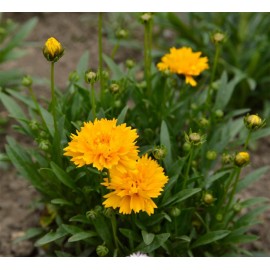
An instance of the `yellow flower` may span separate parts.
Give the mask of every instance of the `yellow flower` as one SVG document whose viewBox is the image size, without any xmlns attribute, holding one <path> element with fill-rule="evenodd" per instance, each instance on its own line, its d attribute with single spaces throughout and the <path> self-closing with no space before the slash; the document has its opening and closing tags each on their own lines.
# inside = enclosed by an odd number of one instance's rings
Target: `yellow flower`
<svg viewBox="0 0 270 270">
<path fill-rule="evenodd" d="M 241 167 L 247 165 L 250 161 L 250 156 L 248 152 L 241 152 L 237 153 L 235 157 L 234 162 L 236 166 Z"/>
<path fill-rule="evenodd" d="M 63 56 L 64 50 L 61 44 L 58 40 L 53 37 L 50 37 L 46 42 L 43 48 L 43 53 L 46 59 L 51 62 L 56 62 Z"/>
<path fill-rule="evenodd" d="M 119 212 L 125 214 L 130 214 L 133 210 L 136 214 L 140 211 L 145 211 L 149 215 L 154 214 L 154 208 L 158 208 L 151 198 L 155 198 L 159 196 L 164 186 L 168 182 L 168 177 L 164 175 L 163 168 L 159 166 L 157 162 L 145 155 L 137 161 L 136 168 L 135 170 L 131 170 L 124 172 L 120 172 L 116 167 L 110 170 L 110 179 L 105 179 L 104 186 L 113 191 L 103 197 L 107 199 L 102 203 L 106 208 L 111 207 L 115 208 L 120 207 Z"/>
<path fill-rule="evenodd" d="M 198 76 L 203 71 L 209 68 L 208 63 L 208 57 L 200 57 L 202 52 L 192 52 L 192 48 L 184 47 L 178 49 L 174 48 L 174 47 L 170 49 L 170 53 L 163 56 L 160 63 L 157 64 L 157 66 L 160 71 L 164 71 L 168 70 L 172 73 L 181 74 L 185 76 L 185 82 L 195 87 L 198 83 L 194 80 L 193 76 Z"/>
<path fill-rule="evenodd" d="M 103 119 L 99 120 L 95 119 L 94 123 L 86 121 L 80 131 L 77 131 L 77 135 L 73 134 L 71 136 L 71 140 L 68 145 L 64 150 L 65 151 L 64 155 L 72 157 L 71 161 L 79 167 L 91 164 L 99 170 L 103 170 L 103 168 L 111 169 L 112 167 L 117 165 L 117 168 L 122 171 L 129 169 L 134 169 L 136 165 L 136 161 L 138 157 L 138 148 L 135 144 L 135 141 L 138 137 L 136 130 L 126 126 L 126 124 L 116 125 L 117 121 L 116 119 L 111 120 Z"/>
</svg>

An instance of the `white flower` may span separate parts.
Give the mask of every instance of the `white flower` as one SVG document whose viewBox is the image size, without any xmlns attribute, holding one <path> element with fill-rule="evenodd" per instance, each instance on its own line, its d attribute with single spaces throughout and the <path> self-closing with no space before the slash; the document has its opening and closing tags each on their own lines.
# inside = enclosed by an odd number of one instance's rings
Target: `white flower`
<svg viewBox="0 0 270 270">
<path fill-rule="evenodd" d="M 148 257 L 148 255 L 140 252 L 136 252 L 134 253 L 133 253 L 127 257 Z"/>
</svg>

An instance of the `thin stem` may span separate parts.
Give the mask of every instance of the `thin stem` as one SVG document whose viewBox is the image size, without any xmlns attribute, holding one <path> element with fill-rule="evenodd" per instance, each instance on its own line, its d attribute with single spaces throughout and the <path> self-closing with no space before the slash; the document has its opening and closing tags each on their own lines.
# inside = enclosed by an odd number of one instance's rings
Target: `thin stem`
<svg viewBox="0 0 270 270">
<path fill-rule="evenodd" d="M 249 132 L 244 145 L 244 149 L 246 152 L 249 142 L 249 141 L 251 137 L 252 130 L 249 130 Z"/>
<path fill-rule="evenodd" d="M 100 98 L 101 102 L 102 102 L 104 95 L 104 86 L 103 73 L 103 69 L 102 52 L 103 52 L 102 49 L 102 12 L 99 13 L 98 28 L 98 37 L 99 55 L 99 63 L 100 81 L 100 85 L 101 91 Z"/>
<path fill-rule="evenodd" d="M 211 75 L 210 82 L 207 94 L 207 99 L 206 101 L 209 106 L 211 105 L 211 95 L 213 84 L 214 79 L 215 77 L 216 69 L 219 57 L 220 51 L 220 45 L 218 44 L 217 43 L 216 47 L 214 59 L 213 67 Z"/>
<path fill-rule="evenodd" d="M 96 119 L 96 109 L 95 94 L 94 83 L 91 83 L 91 98 L 92 112 L 94 120 Z"/>
<path fill-rule="evenodd" d="M 145 23 L 144 40 L 144 53 L 145 75 L 147 86 L 147 93 L 149 97 L 151 94 L 151 68 L 152 56 L 151 58 L 152 51 L 151 53 L 152 47 L 152 24 L 151 20 Z"/>
<path fill-rule="evenodd" d="M 240 178 L 241 168 L 237 167 L 236 170 L 236 176 L 234 181 L 233 188 L 230 195 L 229 200 L 225 208 L 225 213 L 227 212 L 230 207 L 235 194 L 238 182 Z"/>
<path fill-rule="evenodd" d="M 117 235 L 117 224 L 116 219 L 114 211 L 111 217 L 111 222 L 112 226 L 113 234 L 115 245 L 117 250 L 119 250 L 119 247 L 118 243 L 119 241 Z"/>
<path fill-rule="evenodd" d="M 183 186 L 183 189 L 185 189 L 189 175 L 189 171 L 190 171 L 191 164 L 193 157 L 194 150 L 193 145 L 192 145 L 190 150 L 188 163 L 187 168 L 185 174 Z"/>
</svg>

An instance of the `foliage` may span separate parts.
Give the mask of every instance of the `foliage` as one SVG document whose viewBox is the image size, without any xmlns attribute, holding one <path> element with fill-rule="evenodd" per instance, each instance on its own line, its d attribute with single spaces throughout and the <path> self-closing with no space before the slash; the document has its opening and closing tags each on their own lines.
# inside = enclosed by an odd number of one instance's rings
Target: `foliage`
<svg viewBox="0 0 270 270">
<path fill-rule="evenodd" d="M 246 79 L 242 72 L 232 72 L 229 68 L 214 57 L 217 49 L 209 40 L 196 44 L 195 50 L 202 50 L 207 43 L 209 50 L 203 52 L 210 60 L 209 70 L 196 77 L 198 84 L 195 88 L 185 84 L 183 78 L 176 74 L 158 71 L 152 61 L 151 46 L 152 26 L 155 22 L 155 15 L 149 14 L 143 19 L 141 28 L 145 30 L 144 52 L 145 76 L 141 82 L 135 75 L 142 71 L 140 66 L 126 66 L 122 63 L 117 63 L 109 56 L 103 53 L 103 61 L 107 66 L 109 74 L 99 69 L 97 73 L 88 70 L 88 53 L 84 53 L 78 63 L 77 71 L 71 73 L 67 89 L 60 91 L 54 87 L 54 63 L 50 63 L 51 67 L 51 88 L 52 98 L 43 106 L 37 100 L 30 83 L 28 95 L 10 88 L 0 94 L 1 101 L 8 111 L 10 116 L 17 121 L 16 130 L 33 141 L 31 146 L 26 147 L 11 137 L 7 137 L 6 152 L 10 160 L 21 174 L 39 191 L 44 208 L 40 220 L 40 228 L 31 228 L 22 239 L 35 238 L 37 246 L 42 246 L 48 255 L 67 256 L 127 256 L 135 252 L 141 252 L 153 256 L 223 256 L 229 254 L 241 254 L 242 250 L 238 245 L 256 240 L 258 237 L 250 232 L 250 227 L 259 222 L 259 215 L 268 208 L 266 198 L 251 198 L 243 200 L 236 194 L 262 176 L 269 168 L 260 168 L 245 176 L 241 175 L 245 162 L 240 165 L 233 160 L 237 151 L 247 152 L 249 143 L 270 135 L 270 128 L 262 126 L 256 130 L 248 129 L 245 125 L 243 116 L 249 112 L 249 108 L 240 108 L 226 109 L 239 83 Z M 63 153 L 70 140 L 70 135 L 81 129 L 83 122 L 94 121 L 97 118 L 117 119 L 118 125 L 123 123 L 137 130 L 139 137 L 137 141 L 140 156 L 147 154 L 161 166 L 169 180 L 160 195 L 153 200 L 157 207 L 151 216 L 144 212 L 126 214 L 120 214 L 118 208 L 105 208 L 103 205 L 106 188 L 100 184 L 109 176 L 107 169 L 100 171 L 92 165 L 77 167 Z M 192 45 L 199 38 L 181 27 L 182 32 Z M 58 61 L 69 61 L 67 53 Z M 218 69 L 217 73 L 214 68 L 216 62 Z M 101 86 L 97 88 L 97 79 Z"/>
</svg>

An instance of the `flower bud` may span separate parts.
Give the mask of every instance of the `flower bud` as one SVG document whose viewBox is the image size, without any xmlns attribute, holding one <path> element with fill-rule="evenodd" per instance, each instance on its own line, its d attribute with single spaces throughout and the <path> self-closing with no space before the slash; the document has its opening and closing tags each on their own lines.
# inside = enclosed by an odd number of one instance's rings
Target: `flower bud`
<svg viewBox="0 0 270 270">
<path fill-rule="evenodd" d="M 41 140 L 39 144 L 39 147 L 43 150 L 45 151 L 49 149 L 49 144 L 50 144 L 48 140 Z"/>
<path fill-rule="evenodd" d="M 92 210 L 86 212 L 86 217 L 91 220 L 91 219 L 94 220 L 97 216 L 97 212 L 96 211 L 92 209 Z"/>
<path fill-rule="evenodd" d="M 112 217 L 114 212 L 113 208 L 109 207 L 111 208 L 106 208 L 103 210 L 103 214 L 108 218 L 111 218 Z"/>
<path fill-rule="evenodd" d="M 64 50 L 61 44 L 58 40 L 53 37 L 50 37 L 46 42 L 43 48 L 43 52 L 44 56 L 48 61 L 52 62 L 56 62 L 63 56 L 64 52 Z"/>
<path fill-rule="evenodd" d="M 127 38 L 128 34 L 128 33 L 125 29 L 121 29 L 116 32 L 116 37 L 119 39 L 123 39 Z"/>
<path fill-rule="evenodd" d="M 116 100 L 114 103 L 114 105 L 116 108 L 120 108 L 122 105 L 122 104 L 121 100 Z"/>
<path fill-rule="evenodd" d="M 133 68 L 135 66 L 135 62 L 131 59 L 127 59 L 125 65 L 126 63 L 126 67 L 129 69 Z"/>
<path fill-rule="evenodd" d="M 264 121 L 257 115 L 248 115 L 244 117 L 244 123 L 247 129 L 252 130 L 256 130 L 262 127 L 263 125 L 264 127 L 265 122 L 266 121 Z"/>
<path fill-rule="evenodd" d="M 98 75 L 97 73 L 90 70 L 89 70 L 85 72 L 85 82 L 89 84 L 93 84 L 98 81 Z"/>
<path fill-rule="evenodd" d="M 160 160 L 164 159 L 167 153 L 167 151 L 165 147 L 166 146 L 161 145 L 163 146 L 156 146 L 153 150 L 152 152 L 155 159 Z"/>
<path fill-rule="evenodd" d="M 102 70 L 101 76 L 103 77 L 101 78 L 108 79 L 109 77 L 109 72 L 106 70 Z"/>
<path fill-rule="evenodd" d="M 181 214 L 181 210 L 177 207 L 173 207 L 170 211 L 170 215 L 173 217 L 177 217 Z"/>
<path fill-rule="evenodd" d="M 240 212 L 242 209 L 242 207 L 240 203 L 236 203 L 235 205 L 234 203 L 233 210 L 236 212 Z"/>
<path fill-rule="evenodd" d="M 32 82 L 32 78 L 28 75 L 26 76 L 24 76 L 22 80 L 22 85 L 26 87 L 30 87 L 31 86 L 33 81 Z"/>
<path fill-rule="evenodd" d="M 199 122 L 201 126 L 206 128 L 209 127 L 209 120 L 203 117 L 201 118 L 200 118 Z"/>
<path fill-rule="evenodd" d="M 152 18 L 152 17 L 151 13 L 145 13 L 140 17 L 142 22 L 144 23 L 148 23 Z"/>
<path fill-rule="evenodd" d="M 112 94 L 116 94 L 120 92 L 120 88 L 119 84 L 115 83 L 112 83 L 109 88 L 109 89 Z"/>
<path fill-rule="evenodd" d="M 48 138 L 49 136 L 50 135 L 46 132 L 42 130 L 39 134 L 40 137 L 43 138 Z"/>
<path fill-rule="evenodd" d="M 248 164 L 250 160 L 250 157 L 248 152 L 240 152 L 238 153 L 237 153 L 234 159 L 234 162 L 236 166 L 241 167 L 242 167 Z"/>
<path fill-rule="evenodd" d="M 198 105 L 196 103 L 192 103 L 191 106 L 192 111 L 193 110 L 197 110 L 198 109 Z"/>
<path fill-rule="evenodd" d="M 219 109 L 215 111 L 215 116 L 218 118 L 222 118 L 224 116 L 224 112 L 221 110 Z"/>
<path fill-rule="evenodd" d="M 214 196 L 213 198 L 212 194 L 208 193 L 205 193 L 203 197 L 203 201 L 207 204 L 212 204 L 214 200 Z"/>
<path fill-rule="evenodd" d="M 97 245 L 96 252 L 99 257 L 103 257 L 107 255 L 109 253 L 109 249 L 105 246 L 103 245 L 99 245 L 98 247 Z"/>
<path fill-rule="evenodd" d="M 207 159 L 211 161 L 215 160 L 217 157 L 217 153 L 214 151 L 207 151 L 206 156 Z"/>
<path fill-rule="evenodd" d="M 198 144 L 201 140 L 201 138 L 200 134 L 196 133 L 191 133 L 189 136 L 190 141 L 196 144 L 197 142 Z"/>
<path fill-rule="evenodd" d="M 217 221 L 221 222 L 223 219 L 223 215 L 220 213 L 218 213 L 218 215 L 217 213 L 215 217 Z"/>
<path fill-rule="evenodd" d="M 226 35 L 223 33 L 219 31 L 218 31 L 213 34 L 212 35 L 212 40 L 214 44 L 224 43 L 223 42 L 225 41 Z"/>
<path fill-rule="evenodd" d="M 225 166 L 226 165 L 231 163 L 233 158 L 230 154 L 224 153 L 222 155 L 222 162 Z"/>
<path fill-rule="evenodd" d="M 69 81 L 74 83 L 79 81 L 79 75 L 77 71 L 72 71 L 69 75 Z"/>
<path fill-rule="evenodd" d="M 35 120 L 31 120 L 29 123 L 29 127 L 32 128 L 30 129 L 34 131 L 39 129 L 39 125 L 37 121 Z"/>
<path fill-rule="evenodd" d="M 186 141 L 183 145 L 183 149 L 185 152 L 189 152 L 191 148 L 191 144 L 187 142 Z"/>
</svg>

